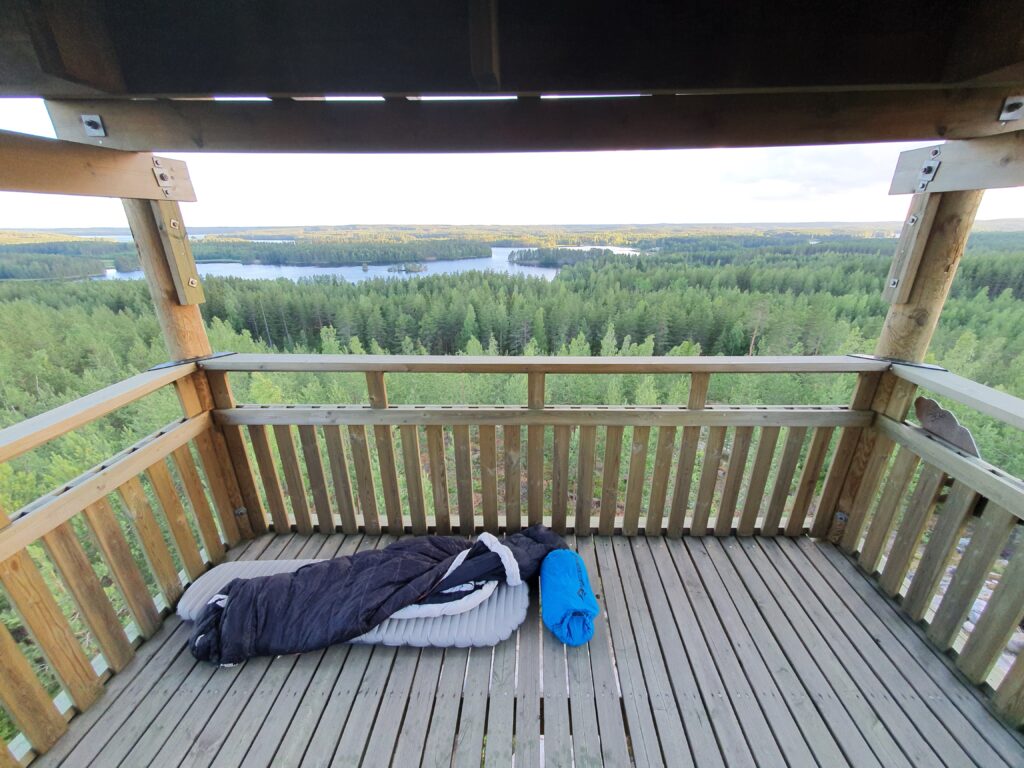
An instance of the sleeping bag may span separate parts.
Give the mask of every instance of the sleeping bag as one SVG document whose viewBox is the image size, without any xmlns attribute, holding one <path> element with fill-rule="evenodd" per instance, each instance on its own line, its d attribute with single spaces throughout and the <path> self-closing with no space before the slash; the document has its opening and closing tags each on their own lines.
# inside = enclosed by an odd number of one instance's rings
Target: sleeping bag
<svg viewBox="0 0 1024 768">
<path fill-rule="evenodd" d="M 566 546 L 561 538 L 540 524 L 501 539 L 485 533 L 472 543 L 460 537 L 426 536 L 407 537 L 381 550 L 367 550 L 348 556 L 312 563 L 295 571 L 232 581 L 206 605 L 196 620 L 188 645 L 195 658 L 221 664 L 234 664 L 255 656 L 291 654 L 320 649 L 361 636 L 394 615 L 436 615 L 448 601 L 479 599 L 499 579 L 512 587 L 536 575 L 546 554 Z"/>
</svg>

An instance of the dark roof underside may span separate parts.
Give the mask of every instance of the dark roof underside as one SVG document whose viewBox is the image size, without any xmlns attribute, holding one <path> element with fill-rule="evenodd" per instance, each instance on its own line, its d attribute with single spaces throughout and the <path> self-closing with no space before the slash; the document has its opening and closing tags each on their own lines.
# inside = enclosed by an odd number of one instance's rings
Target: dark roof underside
<svg viewBox="0 0 1024 768">
<path fill-rule="evenodd" d="M 666 97 L 642 108 L 671 116 L 662 132 L 677 133 L 678 94 L 713 96 L 730 115 L 744 115 L 754 129 L 771 109 L 804 140 L 851 140 L 801 117 L 817 110 L 854 120 L 843 96 L 870 112 L 878 99 L 893 99 L 886 126 L 860 120 L 852 140 L 977 135 L 999 132 L 998 118 L 1004 98 L 1024 90 L 1024 9 L 1020 0 L 945 0 L 929 7 L 895 0 L 642 2 L 519 0 L 293 2 L 286 0 L 193 0 L 189 2 L 92 0 L 24 2 L 0 0 L 0 96 L 32 95 L 54 100 L 160 99 L 131 103 L 147 128 L 122 122 L 120 138 L 111 134 L 108 146 L 160 140 L 192 149 L 281 149 L 255 131 L 214 143 L 161 136 L 155 125 L 166 123 L 169 100 L 227 95 L 264 95 L 287 101 L 297 123 L 339 129 L 321 102 L 292 102 L 293 97 L 368 94 L 403 101 L 411 95 L 500 93 L 521 96 L 501 117 L 526 113 L 542 136 L 530 140 L 496 137 L 472 148 L 600 148 L 570 135 L 582 117 L 567 126 L 562 115 L 537 113 L 533 97 L 550 94 L 655 94 Z M 462 107 L 448 104 L 443 120 L 409 123 L 408 130 L 426 131 L 420 149 L 445 149 L 429 138 L 432 126 L 450 133 Z M 239 114 L 237 104 L 188 102 L 187 123 Z M 378 150 L 368 138 L 380 130 L 357 127 L 340 148 Z M 719 142 L 681 132 L 677 145 L 752 144 L 727 135 Z M 743 103 L 738 94 L 786 92 L 790 100 Z M 645 142 L 640 125 L 629 127 L 641 145 L 673 144 L 663 135 Z M 966 125 L 963 105 L 984 91 L 982 104 L 970 106 Z M 333 107 L 344 127 L 350 105 Z M 301 130 L 296 149 L 324 148 L 321 140 L 302 147 Z M 417 140 L 406 138 L 399 150 L 417 149 Z M 610 135 L 597 145 L 617 146 L 621 141 Z M 712 104 L 693 104 L 705 115 Z M 764 143 L 790 143 L 769 136 Z"/>
</svg>

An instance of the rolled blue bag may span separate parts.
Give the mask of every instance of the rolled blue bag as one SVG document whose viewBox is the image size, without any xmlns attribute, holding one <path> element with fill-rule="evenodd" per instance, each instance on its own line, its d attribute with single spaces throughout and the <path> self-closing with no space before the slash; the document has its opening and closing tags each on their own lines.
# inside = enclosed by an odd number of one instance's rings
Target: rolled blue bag
<svg viewBox="0 0 1024 768">
<path fill-rule="evenodd" d="M 551 551 L 542 562 L 540 576 L 542 618 L 544 623 L 557 638 L 567 645 L 578 646 L 587 643 L 594 635 L 594 618 L 598 615 L 599 607 L 590 585 L 585 564 L 576 552 L 566 549 Z"/>
</svg>

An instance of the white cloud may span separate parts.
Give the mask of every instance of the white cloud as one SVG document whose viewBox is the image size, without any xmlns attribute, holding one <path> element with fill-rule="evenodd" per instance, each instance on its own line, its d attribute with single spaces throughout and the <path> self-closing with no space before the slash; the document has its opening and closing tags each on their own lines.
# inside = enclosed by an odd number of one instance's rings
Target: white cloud
<svg viewBox="0 0 1024 768">
<path fill-rule="evenodd" d="M 200 201 L 183 205 L 185 220 L 193 226 L 336 224 L 424 224 L 705 223 L 902 220 L 909 200 L 886 194 L 899 151 L 922 144 L 878 144 L 869 145 L 627 152 L 458 155 L 331 155 L 173 154 L 187 160 Z M 117 200 L 0 193 L 0 228 L 125 226 L 124 214 Z M 37 99 L 0 100 L 0 128 L 53 136 L 45 110 Z M 1024 189 L 987 192 L 979 218 L 1024 217 Z"/>
</svg>

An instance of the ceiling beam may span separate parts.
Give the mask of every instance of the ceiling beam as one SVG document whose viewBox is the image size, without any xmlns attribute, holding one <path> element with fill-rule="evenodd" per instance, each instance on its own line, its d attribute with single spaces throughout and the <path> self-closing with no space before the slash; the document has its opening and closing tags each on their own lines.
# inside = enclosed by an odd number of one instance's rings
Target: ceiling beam
<svg viewBox="0 0 1024 768">
<path fill-rule="evenodd" d="M 773 146 L 962 138 L 993 135 L 1013 130 L 1013 125 L 997 120 L 1008 92 L 1003 88 L 984 89 L 866 92 L 725 94 L 596 99 L 429 102 L 400 99 L 366 103 L 276 100 L 269 102 L 74 100 L 46 102 L 59 137 L 91 144 L 100 140 L 85 135 L 81 115 L 99 115 L 106 129 L 103 145 L 131 150 L 293 152 L 447 152 L 554 151 Z"/>
</svg>

